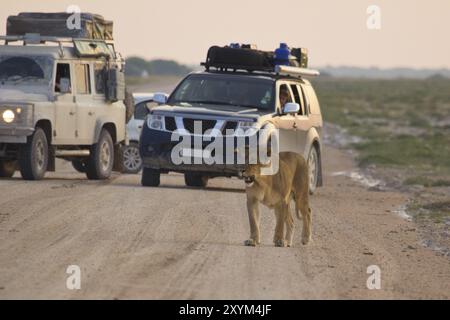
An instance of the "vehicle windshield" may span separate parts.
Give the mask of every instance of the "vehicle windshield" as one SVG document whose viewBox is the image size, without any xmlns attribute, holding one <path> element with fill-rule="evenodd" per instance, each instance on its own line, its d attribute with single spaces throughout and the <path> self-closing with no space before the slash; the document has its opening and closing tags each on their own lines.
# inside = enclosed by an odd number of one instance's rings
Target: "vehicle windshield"
<svg viewBox="0 0 450 320">
<path fill-rule="evenodd" d="M 233 106 L 247 108 L 253 108 L 263 110 L 274 110 L 274 83 L 269 79 L 264 79 L 254 78 L 247 76 L 199 75 L 192 75 L 185 79 L 172 94 L 167 104 L 174 105 L 220 105 Z"/>
<path fill-rule="evenodd" d="M 26 57 L 14 56 L 0 56 L 0 85 L 49 85 L 52 78 L 52 73 L 53 63 L 50 57 L 41 56 Z"/>
</svg>

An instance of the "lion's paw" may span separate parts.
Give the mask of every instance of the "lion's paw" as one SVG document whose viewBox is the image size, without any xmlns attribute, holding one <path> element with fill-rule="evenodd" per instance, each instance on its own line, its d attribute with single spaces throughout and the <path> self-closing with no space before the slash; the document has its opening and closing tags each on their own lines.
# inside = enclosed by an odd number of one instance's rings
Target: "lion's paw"
<svg viewBox="0 0 450 320">
<path fill-rule="evenodd" d="M 251 239 L 247 240 L 244 242 L 245 247 L 246 246 L 248 246 L 255 247 L 257 243 L 255 240 Z"/>
<path fill-rule="evenodd" d="M 274 241 L 275 247 L 285 247 L 286 245 L 286 241 L 284 240 L 276 240 Z"/>
<path fill-rule="evenodd" d="M 302 244 L 305 245 L 309 244 L 311 241 L 311 237 L 302 237 Z"/>
</svg>

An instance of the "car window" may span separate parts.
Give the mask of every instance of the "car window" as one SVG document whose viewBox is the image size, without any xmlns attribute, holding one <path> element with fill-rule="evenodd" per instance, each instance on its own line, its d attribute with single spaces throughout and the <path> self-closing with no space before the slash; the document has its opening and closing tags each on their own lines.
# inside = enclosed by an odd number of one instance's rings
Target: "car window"
<svg viewBox="0 0 450 320">
<path fill-rule="evenodd" d="M 57 66 L 54 91 L 58 93 L 61 92 L 67 93 L 71 93 L 72 92 L 71 87 L 70 64 L 66 63 L 58 63 Z"/>
<path fill-rule="evenodd" d="M 279 86 L 279 91 L 278 98 L 279 96 L 280 107 L 283 108 L 285 104 L 293 102 L 292 94 L 290 89 L 288 85 L 287 84 L 283 84 Z"/>
<path fill-rule="evenodd" d="M 291 84 L 291 87 L 290 85 L 293 94 L 294 100 L 295 103 L 299 104 L 300 108 L 299 112 L 297 113 L 300 115 L 305 115 L 304 108 L 303 98 L 301 94 L 301 90 L 297 84 Z"/>
<path fill-rule="evenodd" d="M 147 115 L 148 115 L 149 111 L 148 106 L 153 106 L 151 105 L 156 103 L 150 102 L 141 102 L 135 106 L 135 109 L 134 118 L 138 120 L 144 120 Z"/>
<path fill-rule="evenodd" d="M 5 83 L 9 83 L 25 85 L 49 85 L 53 80 L 54 61 L 50 58 L 45 56 L 21 57 L 0 55 L 0 85 L 4 85 Z"/>
<path fill-rule="evenodd" d="M 101 63 L 95 63 L 94 68 L 95 85 L 95 89 L 97 94 L 104 94 L 105 92 L 105 87 L 106 83 L 105 78 L 105 64 Z"/>
<path fill-rule="evenodd" d="M 301 85 L 303 86 L 300 86 L 304 103 L 305 108 L 306 112 L 306 114 L 310 114 L 311 113 L 310 106 L 310 102 L 308 98 L 308 96 L 305 89 L 305 86 Z"/>
<path fill-rule="evenodd" d="M 198 76 L 197 76 L 190 76 L 183 81 L 170 97 L 168 104 L 181 104 L 226 105 L 249 108 L 255 108 L 263 110 L 273 110 L 274 100 L 274 89 L 272 81 L 245 77 Z"/>
<path fill-rule="evenodd" d="M 75 64 L 76 88 L 77 95 L 78 94 L 91 94 L 90 77 L 90 69 L 88 64 Z"/>
</svg>

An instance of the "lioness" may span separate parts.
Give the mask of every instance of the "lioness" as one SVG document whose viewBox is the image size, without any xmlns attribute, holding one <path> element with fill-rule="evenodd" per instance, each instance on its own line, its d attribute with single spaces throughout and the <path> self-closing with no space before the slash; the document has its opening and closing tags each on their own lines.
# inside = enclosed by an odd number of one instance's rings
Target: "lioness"
<svg viewBox="0 0 450 320">
<path fill-rule="evenodd" d="M 260 243 L 260 223 L 259 202 L 274 210 L 275 208 L 276 225 L 273 243 L 278 247 L 291 246 L 293 237 L 294 221 L 290 208 L 291 199 L 295 201 L 296 216 L 300 219 L 299 210 L 303 218 L 303 227 L 302 242 L 305 246 L 311 239 L 311 210 L 309 206 L 309 186 L 308 167 L 307 163 L 303 157 L 295 153 L 287 152 L 283 152 L 279 154 L 279 171 L 274 175 L 261 175 L 261 165 L 257 164 L 253 165 L 248 165 L 243 175 L 246 185 L 247 203 L 250 225 L 250 239 L 244 242 L 246 246 L 255 246 Z M 284 234 L 284 228 L 286 224 L 286 234 Z"/>
</svg>

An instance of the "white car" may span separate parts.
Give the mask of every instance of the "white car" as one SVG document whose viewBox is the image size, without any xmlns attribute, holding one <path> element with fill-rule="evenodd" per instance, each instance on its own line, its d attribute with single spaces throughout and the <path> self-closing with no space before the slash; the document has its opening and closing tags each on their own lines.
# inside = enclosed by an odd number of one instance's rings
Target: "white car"
<svg viewBox="0 0 450 320">
<path fill-rule="evenodd" d="M 124 147 L 123 153 L 124 169 L 124 173 L 128 173 L 132 174 L 139 173 L 142 167 L 142 161 L 139 152 L 139 138 L 145 119 L 151 108 L 157 105 L 157 104 L 153 102 L 153 94 L 149 93 L 134 93 L 133 96 L 135 104 L 135 110 L 133 115 L 127 124 L 127 135 L 129 139 L 129 145 Z"/>
</svg>

